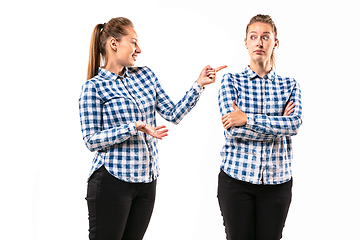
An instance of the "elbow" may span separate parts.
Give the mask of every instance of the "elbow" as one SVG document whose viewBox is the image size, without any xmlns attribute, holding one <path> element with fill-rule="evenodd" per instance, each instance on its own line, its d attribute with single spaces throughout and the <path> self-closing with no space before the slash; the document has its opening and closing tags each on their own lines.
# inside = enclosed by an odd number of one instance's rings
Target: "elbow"
<svg viewBox="0 0 360 240">
<path fill-rule="evenodd" d="M 94 152 L 97 151 L 96 144 L 94 144 L 94 142 L 87 138 L 84 138 L 85 145 L 88 149 L 90 152 Z"/>
<path fill-rule="evenodd" d="M 163 118 L 169 122 L 173 123 L 174 125 L 178 125 L 183 118 L 183 116 L 180 117 L 176 116 L 167 116 L 169 117 L 165 117 Z"/>
<path fill-rule="evenodd" d="M 301 124 L 302 126 L 302 121 L 301 117 L 298 117 L 297 122 L 294 126 L 293 130 L 291 135 L 294 136 L 298 134 Z"/>
<path fill-rule="evenodd" d="M 96 150 L 94 146 L 92 146 L 94 145 L 88 142 L 85 143 L 87 144 L 85 144 L 89 151 L 91 152 L 95 152 Z"/>
<path fill-rule="evenodd" d="M 90 152 L 95 152 L 96 150 L 97 149 L 91 146 L 87 145 L 87 149 L 88 148 Z"/>
<path fill-rule="evenodd" d="M 292 136 L 296 136 L 298 134 L 299 130 L 299 128 L 294 129 L 289 135 Z"/>
<path fill-rule="evenodd" d="M 175 125 L 178 125 L 182 119 L 178 118 L 174 117 L 176 118 L 172 118 L 171 120 L 168 120 Z"/>
</svg>

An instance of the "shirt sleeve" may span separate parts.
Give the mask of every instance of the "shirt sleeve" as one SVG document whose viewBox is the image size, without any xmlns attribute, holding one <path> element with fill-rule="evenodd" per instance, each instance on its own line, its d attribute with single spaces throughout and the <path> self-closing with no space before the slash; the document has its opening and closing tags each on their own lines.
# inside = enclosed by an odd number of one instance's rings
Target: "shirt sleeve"
<svg viewBox="0 0 360 240">
<path fill-rule="evenodd" d="M 289 136 L 293 136 L 297 134 L 300 127 L 302 123 L 302 111 L 301 92 L 299 84 L 295 82 L 289 101 L 293 101 L 295 104 L 295 111 L 289 116 L 270 116 L 258 114 L 247 114 L 247 123 L 244 127 L 257 133 L 273 135 L 274 137 Z"/>
<path fill-rule="evenodd" d="M 137 130 L 134 123 L 125 124 L 112 128 L 104 130 L 102 128 L 102 100 L 98 94 L 95 85 L 89 81 L 83 85 L 81 93 L 79 100 L 79 107 L 81 127 L 83 139 L 87 147 L 90 151 L 98 151 L 102 149 L 113 145 L 118 144 L 126 140 L 130 137 L 137 134 Z"/>
<path fill-rule="evenodd" d="M 205 90 L 195 82 L 192 86 L 189 91 L 187 91 L 182 99 L 178 103 L 174 104 L 170 98 L 165 92 L 155 74 L 153 72 L 153 76 L 155 80 L 156 88 L 156 109 L 159 114 L 166 120 L 171 122 L 177 124 L 184 118 L 187 113 L 189 113 L 199 100 L 201 93 Z"/>
<path fill-rule="evenodd" d="M 230 74 L 225 74 L 223 77 L 220 88 L 218 96 L 218 102 L 221 116 L 234 111 L 232 104 L 234 100 L 238 104 L 238 92 L 235 86 L 234 81 Z M 233 126 L 226 130 L 225 129 L 225 134 L 236 138 L 240 138 L 253 141 L 269 141 L 274 139 L 276 137 L 272 134 L 268 134 L 267 132 L 255 131 L 251 128 L 248 128 L 244 126 Z"/>
</svg>

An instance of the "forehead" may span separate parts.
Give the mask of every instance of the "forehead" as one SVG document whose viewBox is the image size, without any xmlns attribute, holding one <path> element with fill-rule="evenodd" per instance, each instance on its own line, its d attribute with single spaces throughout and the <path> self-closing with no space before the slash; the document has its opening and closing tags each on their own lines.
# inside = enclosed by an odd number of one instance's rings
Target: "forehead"
<svg viewBox="0 0 360 240">
<path fill-rule="evenodd" d="M 131 27 L 127 27 L 126 30 L 128 34 L 127 36 L 126 34 L 127 38 L 132 39 L 136 39 L 137 41 L 138 37 L 136 31 Z"/>
<path fill-rule="evenodd" d="M 260 33 L 260 34 L 264 33 L 268 33 L 273 34 L 273 30 L 271 25 L 266 23 L 260 22 L 256 22 L 252 24 L 251 24 L 248 29 L 248 34 L 253 33 Z"/>
</svg>

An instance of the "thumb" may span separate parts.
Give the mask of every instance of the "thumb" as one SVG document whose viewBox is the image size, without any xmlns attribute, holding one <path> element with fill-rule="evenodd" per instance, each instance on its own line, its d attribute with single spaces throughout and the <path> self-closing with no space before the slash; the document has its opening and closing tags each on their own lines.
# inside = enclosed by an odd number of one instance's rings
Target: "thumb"
<svg viewBox="0 0 360 240">
<path fill-rule="evenodd" d="M 235 99 L 232 104 L 233 109 L 235 110 L 239 110 L 240 109 L 236 106 L 235 101 Z"/>
</svg>

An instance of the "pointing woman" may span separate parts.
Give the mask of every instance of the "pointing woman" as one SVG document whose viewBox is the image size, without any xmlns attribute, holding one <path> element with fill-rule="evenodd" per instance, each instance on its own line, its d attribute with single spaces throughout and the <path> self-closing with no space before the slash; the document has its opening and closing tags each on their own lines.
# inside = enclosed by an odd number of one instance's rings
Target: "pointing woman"
<svg viewBox="0 0 360 240">
<path fill-rule="evenodd" d="M 218 198 L 228 240 L 280 240 L 292 197 L 292 144 L 291 137 L 297 134 L 302 121 L 301 91 L 297 82 L 292 78 L 287 78 L 276 75 L 274 69 L 274 50 L 278 45 L 277 30 L 273 21 L 268 15 L 257 15 L 250 20 L 246 30 L 245 46 L 247 47 L 250 57 L 250 65 L 241 73 L 224 75 L 218 97 L 225 137 L 225 143 L 221 151 L 222 161 L 218 187 Z"/>
<path fill-rule="evenodd" d="M 206 85 L 214 82 L 216 78 L 216 71 L 226 67 L 224 66 L 214 69 L 209 66 L 204 67 L 196 81 L 180 101 L 174 104 L 162 88 L 154 72 L 147 67 L 133 67 L 137 57 L 141 52 L 138 42 L 138 37 L 131 20 L 119 17 L 111 19 L 108 23 L 96 25 L 92 35 L 88 68 L 88 81 L 83 85 L 79 101 L 80 116 L 82 132 L 84 141 L 89 150 L 96 152 L 88 181 L 87 199 L 89 215 L 89 239 L 94 240 L 104 239 L 109 240 L 133 240 L 142 239 L 148 225 L 154 206 L 156 187 L 156 180 L 159 175 L 157 140 L 167 136 L 167 130 L 165 126 L 156 126 L 155 111 L 168 121 L 178 124 L 197 102 Z M 104 66 L 100 67 L 101 61 L 104 61 Z"/>
</svg>

